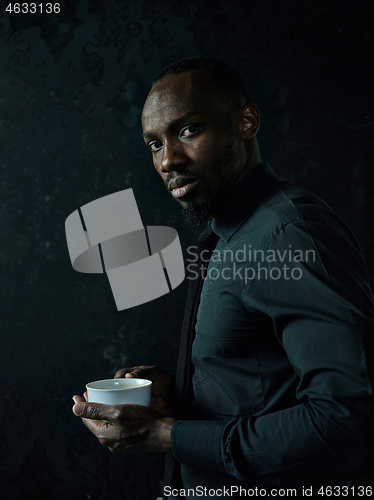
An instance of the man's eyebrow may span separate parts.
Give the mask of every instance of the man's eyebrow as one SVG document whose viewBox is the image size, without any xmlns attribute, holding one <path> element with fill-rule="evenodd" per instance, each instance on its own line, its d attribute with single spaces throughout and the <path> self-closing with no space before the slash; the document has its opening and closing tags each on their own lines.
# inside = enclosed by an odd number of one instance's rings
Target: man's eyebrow
<svg viewBox="0 0 374 500">
<path fill-rule="evenodd" d="M 181 117 L 171 120 L 168 124 L 168 128 L 171 128 L 176 127 L 182 123 L 186 120 L 196 115 L 202 114 L 194 111 L 193 111 L 187 113 Z M 140 135 L 144 138 L 143 139 L 155 134 L 151 131 L 148 131 Z"/>
</svg>

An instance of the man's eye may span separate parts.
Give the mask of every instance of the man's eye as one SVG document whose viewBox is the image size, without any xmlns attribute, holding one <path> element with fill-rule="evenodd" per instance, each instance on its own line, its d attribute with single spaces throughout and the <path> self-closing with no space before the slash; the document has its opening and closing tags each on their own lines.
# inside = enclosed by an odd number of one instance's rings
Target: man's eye
<svg viewBox="0 0 374 500">
<path fill-rule="evenodd" d="M 200 131 L 201 129 L 201 127 L 197 125 L 192 125 L 182 130 L 181 135 L 183 137 L 188 137 L 194 135 Z"/>
<path fill-rule="evenodd" d="M 159 141 L 153 141 L 148 144 L 148 146 L 153 152 L 157 151 L 162 147 L 162 143 Z"/>
</svg>

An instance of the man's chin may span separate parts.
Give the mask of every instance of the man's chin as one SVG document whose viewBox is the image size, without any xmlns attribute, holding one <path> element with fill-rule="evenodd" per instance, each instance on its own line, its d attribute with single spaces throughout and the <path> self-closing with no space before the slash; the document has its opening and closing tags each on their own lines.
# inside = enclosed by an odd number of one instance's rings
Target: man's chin
<svg viewBox="0 0 374 500">
<path fill-rule="evenodd" d="M 213 219 L 215 214 L 215 210 L 213 204 L 209 201 L 198 203 L 191 201 L 184 204 L 184 206 L 181 205 L 183 214 L 186 222 L 192 226 L 198 226 L 203 224 L 207 224 L 209 220 Z"/>
</svg>

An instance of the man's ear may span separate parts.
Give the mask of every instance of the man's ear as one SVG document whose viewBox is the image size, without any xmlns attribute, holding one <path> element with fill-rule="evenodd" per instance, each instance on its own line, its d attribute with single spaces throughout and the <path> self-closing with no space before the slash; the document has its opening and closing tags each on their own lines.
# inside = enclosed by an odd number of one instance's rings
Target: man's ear
<svg viewBox="0 0 374 500">
<path fill-rule="evenodd" d="M 259 129 L 260 125 L 260 114 L 258 109 L 255 104 L 251 103 L 252 104 L 247 104 L 241 109 L 242 115 L 242 137 L 243 141 L 247 141 L 256 135 Z"/>
</svg>

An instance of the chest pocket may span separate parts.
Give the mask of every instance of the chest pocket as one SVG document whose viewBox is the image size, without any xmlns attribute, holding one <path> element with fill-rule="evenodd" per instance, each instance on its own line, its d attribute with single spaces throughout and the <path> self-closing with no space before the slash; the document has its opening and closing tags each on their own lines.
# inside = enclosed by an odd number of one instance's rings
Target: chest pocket
<svg viewBox="0 0 374 500">
<path fill-rule="evenodd" d="M 200 409 L 202 416 L 210 418 L 214 415 L 232 417 L 251 415 L 263 409 L 265 404 L 262 381 L 258 359 L 255 352 L 248 345 L 248 340 L 240 339 L 219 339 L 213 340 L 199 335 L 195 340 L 192 358 L 194 366 L 193 382 L 195 399 L 195 406 Z"/>
</svg>

